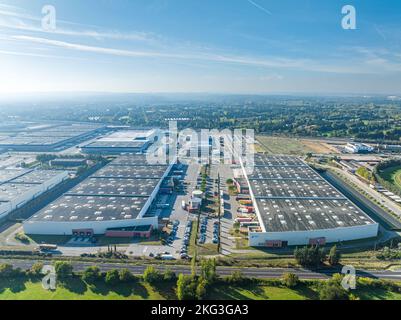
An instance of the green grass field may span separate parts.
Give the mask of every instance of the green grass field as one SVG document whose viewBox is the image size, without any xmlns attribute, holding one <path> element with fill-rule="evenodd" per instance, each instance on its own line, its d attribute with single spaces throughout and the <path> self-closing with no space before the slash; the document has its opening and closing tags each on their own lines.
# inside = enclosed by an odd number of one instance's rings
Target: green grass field
<svg viewBox="0 0 401 320">
<path fill-rule="evenodd" d="M 137 282 L 130 284 L 120 284 L 114 287 L 101 283 L 94 286 L 89 286 L 78 277 L 71 280 L 65 285 L 58 285 L 56 290 L 52 291 L 43 289 L 41 282 L 33 282 L 25 279 L 9 281 L 0 280 L 0 300 L 145 300 L 152 300 L 175 299 L 175 291 L 171 288 L 173 284 L 162 284 L 156 287 L 153 287 L 146 283 L 142 282 Z"/>
<path fill-rule="evenodd" d="M 391 183 L 401 190 L 401 167 L 397 166 L 398 167 L 390 167 L 380 172 L 380 176 L 387 181 Z"/>
<path fill-rule="evenodd" d="M 313 151 L 300 140 L 299 139 L 268 136 L 257 136 L 256 139 L 260 142 L 261 146 L 265 149 L 265 151 L 271 154 L 278 154 L 299 155 L 303 155 Z"/>
<path fill-rule="evenodd" d="M 176 300 L 175 287 L 175 283 L 162 283 L 152 286 L 142 281 L 139 281 L 128 284 L 120 284 L 113 287 L 102 282 L 95 285 L 89 286 L 78 277 L 76 277 L 63 286 L 59 284 L 56 290 L 50 291 L 43 289 L 40 281 L 33 282 L 26 278 L 22 278 L 11 280 L 0 279 L 0 300 L 166 300 Z M 267 284 L 260 285 L 252 285 L 241 287 L 242 288 L 226 285 L 217 285 L 209 289 L 206 299 L 227 300 L 314 300 L 318 299 L 318 294 L 316 288 L 316 284 L 310 285 L 302 284 L 293 289 L 279 286 L 275 286 Z M 356 290 L 352 292 L 355 296 L 362 300 L 401 300 L 401 293 L 395 293 L 378 288 L 366 287 L 362 285 Z"/>
</svg>

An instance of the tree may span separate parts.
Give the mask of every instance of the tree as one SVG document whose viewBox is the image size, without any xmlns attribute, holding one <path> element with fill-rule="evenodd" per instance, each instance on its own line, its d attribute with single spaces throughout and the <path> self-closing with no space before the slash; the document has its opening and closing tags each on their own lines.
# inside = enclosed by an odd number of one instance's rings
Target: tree
<svg viewBox="0 0 401 320">
<path fill-rule="evenodd" d="M 49 154 L 39 154 L 38 156 L 37 154 L 36 160 L 42 163 L 46 163 L 57 158 L 55 155 Z"/>
<path fill-rule="evenodd" d="M 349 298 L 347 291 L 341 287 L 338 283 L 330 281 L 325 282 L 327 283 L 322 284 L 322 286 L 319 291 L 319 299 L 322 300 L 348 300 Z"/>
<path fill-rule="evenodd" d="M 3 278 L 8 278 L 14 276 L 15 272 L 12 265 L 3 263 L 1 264 L 0 265 L 0 277 Z"/>
<path fill-rule="evenodd" d="M 320 265 L 325 259 L 326 256 L 324 250 L 316 246 L 306 247 L 308 246 L 301 248 L 296 248 L 294 252 L 295 260 L 296 258 L 297 263 L 303 266 L 312 267 L 316 267 Z"/>
<path fill-rule="evenodd" d="M 206 295 L 206 294 L 208 283 L 206 279 L 200 279 L 198 282 L 196 289 L 196 297 L 198 300 L 202 300 Z"/>
<path fill-rule="evenodd" d="M 328 257 L 328 260 L 329 264 L 333 266 L 336 265 L 340 262 L 341 256 L 340 252 L 337 249 L 336 245 L 334 245 L 330 250 Z"/>
<path fill-rule="evenodd" d="M 176 274 L 172 271 L 170 270 L 172 269 L 166 269 L 163 275 L 163 280 L 166 281 L 170 282 L 172 281 L 176 281 L 177 277 L 176 279 Z"/>
<path fill-rule="evenodd" d="M 124 268 L 119 271 L 119 280 L 122 282 L 129 282 L 133 280 L 134 279 L 134 275 L 127 269 Z"/>
<path fill-rule="evenodd" d="M 37 276 L 41 275 L 42 274 L 42 270 L 44 265 L 42 262 L 37 262 L 35 263 L 31 266 L 31 267 L 29 271 L 32 275 Z"/>
<path fill-rule="evenodd" d="M 215 280 L 217 278 L 216 267 L 216 260 L 214 259 L 205 259 L 201 261 L 201 278 L 206 280 L 209 283 L 207 284 L 212 284 Z"/>
<path fill-rule="evenodd" d="M 56 273 L 59 278 L 66 278 L 73 275 L 73 267 L 71 263 L 64 261 L 56 261 L 55 264 L 55 269 Z"/>
<path fill-rule="evenodd" d="M 191 274 L 193 277 L 196 276 L 197 272 L 197 254 L 196 249 L 191 260 Z"/>
<path fill-rule="evenodd" d="M 144 281 L 149 283 L 151 284 L 156 282 L 160 280 L 161 278 L 160 273 L 152 266 L 148 266 L 145 270 L 143 276 Z"/>
<path fill-rule="evenodd" d="M 107 270 L 105 278 L 105 282 L 110 285 L 115 285 L 119 282 L 120 278 L 119 275 L 119 271 L 115 269 L 113 269 L 108 271 Z"/>
<path fill-rule="evenodd" d="M 87 268 L 86 268 L 82 276 L 82 280 L 88 283 L 92 283 L 100 279 L 102 275 L 101 274 L 100 269 L 96 266 L 91 266 Z"/>
<path fill-rule="evenodd" d="M 228 283 L 235 284 L 239 284 L 243 283 L 246 279 L 241 272 L 242 271 L 236 270 L 228 277 L 227 278 Z"/>
<path fill-rule="evenodd" d="M 289 288 L 293 288 L 297 286 L 299 283 L 299 278 L 296 274 L 292 273 L 285 273 L 283 276 L 283 280 L 282 278 L 283 285 Z"/>
<path fill-rule="evenodd" d="M 192 300 L 196 298 L 196 294 L 197 284 L 196 277 L 192 277 L 194 276 L 180 274 L 177 281 L 177 288 L 176 290 L 177 294 L 177 298 L 180 300 Z"/>
</svg>

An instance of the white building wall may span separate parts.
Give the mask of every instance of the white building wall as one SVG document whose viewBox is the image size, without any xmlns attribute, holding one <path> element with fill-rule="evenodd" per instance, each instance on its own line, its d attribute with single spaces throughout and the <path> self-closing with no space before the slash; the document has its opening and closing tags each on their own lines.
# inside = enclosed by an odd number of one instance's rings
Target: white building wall
<svg viewBox="0 0 401 320">
<path fill-rule="evenodd" d="M 143 218 L 122 220 L 102 221 L 92 221 L 72 222 L 68 221 L 64 222 L 48 221 L 40 221 L 28 220 L 23 223 L 23 229 L 26 234 L 55 235 L 72 235 L 72 229 L 93 229 L 95 234 L 104 234 L 108 228 L 117 228 L 137 226 L 147 225 L 151 225 L 155 228 L 158 229 L 158 221 L 157 217 L 150 217 L 148 218 Z"/>
<path fill-rule="evenodd" d="M 325 237 L 327 243 L 333 243 L 341 241 L 349 241 L 376 237 L 378 233 L 379 224 L 376 223 L 372 224 L 359 226 L 338 228 L 319 230 L 298 231 L 280 232 L 249 232 L 249 246 L 265 246 L 267 240 L 275 240 L 288 241 L 288 246 L 299 245 L 308 245 L 310 239 Z"/>
<path fill-rule="evenodd" d="M 0 203 L 0 219 L 6 217 L 7 215 L 11 210 L 11 204 L 8 202 L 3 202 L 5 203 Z"/>
</svg>

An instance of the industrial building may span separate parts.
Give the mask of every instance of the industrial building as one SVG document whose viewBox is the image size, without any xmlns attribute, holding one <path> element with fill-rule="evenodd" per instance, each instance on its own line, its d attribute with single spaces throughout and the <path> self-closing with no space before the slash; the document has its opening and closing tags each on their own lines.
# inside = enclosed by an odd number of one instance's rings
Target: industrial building
<svg viewBox="0 0 401 320">
<path fill-rule="evenodd" d="M 63 171 L 28 170 L 20 169 L 12 169 L 7 170 L 0 170 L 0 219 L 5 219 L 10 212 L 21 207 L 28 202 L 44 193 L 63 181 L 68 178 L 68 173 Z"/>
<path fill-rule="evenodd" d="M 14 132 L 10 132 L 8 136 L 4 136 L 0 137 L 0 148 L 5 150 L 22 151 L 43 152 L 56 151 L 61 148 L 65 148 L 97 136 L 99 134 L 107 131 L 107 127 L 96 124 L 76 123 L 64 124 L 66 123 L 58 123 L 56 124 L 37 124 L 21 128 Z"/>
<path fill-rule="evenodd" d="M 147 213 L 171 169 L 172 165 L 146 165 L 146 155 L 134 155 L 132 156 L 121 156 L 110 163 L 79 184 L 74 188 L 24 222 L 24 232 L 29 234 L 64 235 L 82 234 L 86 235 L 101 234 L 117 236 L 129 234 L 147 236 L 151 229 L 158 229 L 158 216 Z"/>
<path fill-rule="evenodd" d="M 341 241 L 345 241 L 376 237 L 378 233 L 378 224 L 369 217 L 342 194 L 325 180 L 309 166 L 299 158 L 288 156 L 271 156 L 256 154 L 254 161 L 254 169 L 252 174 L 247 174 L 245 169 L 246 163 L 241 162 L 245 177 L 250 187 L 250 195 L 255 213 L 255 222 L 249 230 L 249 245 L 254 246 L 280 247 L 284 246 L 333 243 Z"/>
<path fill-rule="evenodd" d="M 149 147 L 149 146 L 157 140 L 158 136 L 158 130 L 153 129 L 151 130 L 128 130 L 115 132 L 107 136 L 94 141 L 87 144 L 82 147 L 82 152 L 90 154 L 112 154 L 133 153 L 131 154 L 141 153 L 145 152 Z"/>
<path fill-rule="evenodd" d="M 374 151 L 374 147 L 371 146 L 366 144 L 360 143 L 347 143 L 347 144 L 344 148 L 344 149 L 346 152 L 355 154 L 362 153 L 370 153 Z"/>
</svg>

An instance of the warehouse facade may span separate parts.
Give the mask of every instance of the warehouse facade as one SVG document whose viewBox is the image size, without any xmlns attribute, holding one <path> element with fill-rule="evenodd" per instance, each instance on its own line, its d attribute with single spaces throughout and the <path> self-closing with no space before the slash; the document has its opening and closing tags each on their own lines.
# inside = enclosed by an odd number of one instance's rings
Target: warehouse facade
<svg viewBox="0 0 401 320">
<path fill-rule="evenodd" d="M 63 181 L 68 178 L 68 172 L 62 171 L 33 170 L 17 169 L 11 169 L 9 170 L 0 170 L 0 219 L 3 219 L 7 217 L 9 213 L 23 206 L 23 205 L 51 189 Z"/>
</svg>

